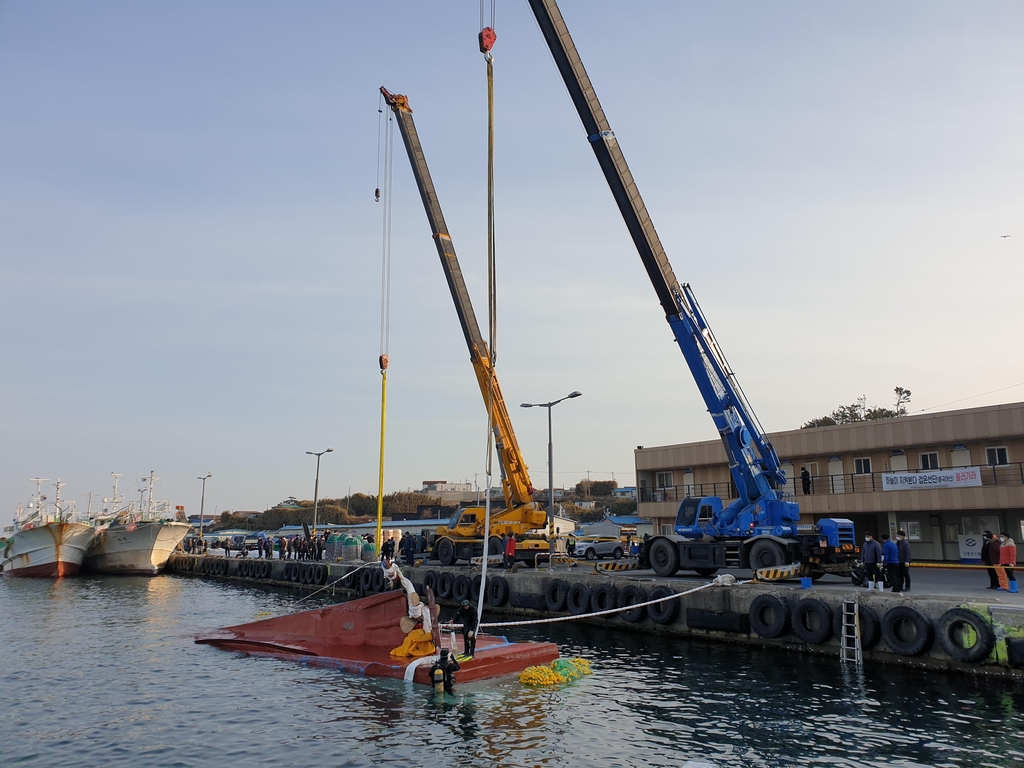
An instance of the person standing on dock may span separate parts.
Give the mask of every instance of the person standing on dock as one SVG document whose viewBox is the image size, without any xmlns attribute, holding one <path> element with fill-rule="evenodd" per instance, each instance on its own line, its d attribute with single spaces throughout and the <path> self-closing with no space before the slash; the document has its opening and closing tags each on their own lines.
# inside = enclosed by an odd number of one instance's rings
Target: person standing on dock
<svg viewBox="0 0 1024 768">
<path fill-rule="evenodd" d="M 866 576 L 865 585 L 869 590 L 874 589 L 881 589 L 881 586 L 876 586 L 878 581 L 879 570 L 883 557 L 882 546 L 872 537 L 874 536 L 870 533 L 865 533 L 864 546 L 862 550 L 862 560 L 866 569 Z"/>
<path fill-rule="evenodd" d="M 896 542 L 890 539 L 887 533 L 882 535 L 884 540 L 883 549 L 883 560 L 885 569 L 891 586 L 894 593 L 902 593 L 901 586 L 902 582 L 901 577 L 899 559 L 899 552 Z"/>
<path fill-rule="evenodd" d="M 994 566 L 999 564 L 999 551 L 1000 543 L 991 531 L 985 530 L 982 535 L 983 543 L 981 551 L 981 560 L 984 565 Z M 987 569 L 990 582 L 988 589 L 999 589 L 999 582 L 996 568 L 991 567 Z"/>
<path fill-rule="evenodd" d="M 515 553 L 517 540 L 515 534 L 511 533 L 506 541 L 504 555 L 505 553 L 505 565 L 506 569 L 510 569 L 515 560 Z"/>
<path fill-rule="evenodd" d="M 1016 591 L 1017 583 L 1012 567 L 1006 566 L 1015 566 L 1017 558 L 1015 541 L 1011 538 L 1007 532 L 1003 531 L 999 537 L 999 562 L 1002 567 L 998 569 L 998 577 L 1001 591 Z M 1011 582 L 1013 586 L 1011 590 Z"/>
<path fill-rule="evenodd" d="M 804 465 L 801 468 L 801 475 L 803 495 L 810 495 L 811 491 L 811 475 Z"/>
<path fill-rule="evenodd" d="M 911 555 L 911 547 L 904 530 L 901 529 L 897 531 L 897 544 L 900 568 L 899 571 L 900 580 L 899 584 L 902 591 L 910 591 L 911 585 L 910 573 Z"/>
</svg>

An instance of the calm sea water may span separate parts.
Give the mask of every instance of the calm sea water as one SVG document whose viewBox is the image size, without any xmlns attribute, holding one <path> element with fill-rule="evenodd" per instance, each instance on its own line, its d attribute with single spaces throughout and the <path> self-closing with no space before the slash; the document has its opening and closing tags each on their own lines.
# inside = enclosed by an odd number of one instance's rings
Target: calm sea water
<svg viewBox="0 0 1024 768">
<path fill-rule="evenodd" d="M 170 576 L 152 577 L 91 577 L 60 580 L 0 579 L 0 765 L 7 766 L 393 766 L 690 766 L 999 766 L 1024 766 L 1024 685 L 876 666 L 863 677 L 843 673 L 835 662 L 733 646 L 686 642 L 569 625 L 542 626 L 535 637 L 557 641 L 564 655 L 579 655 L 593 662 L 594 675 L 556 690 L 531 690 L 512 678 L 457 686 L 457 694 L 439 702 L 427 688 L 388 680 L 366 679 L 270 659 L 246 657 L 191 642 L 197 632 L 295 610 L 297 597 L 286 593 Z"/>
</svg>

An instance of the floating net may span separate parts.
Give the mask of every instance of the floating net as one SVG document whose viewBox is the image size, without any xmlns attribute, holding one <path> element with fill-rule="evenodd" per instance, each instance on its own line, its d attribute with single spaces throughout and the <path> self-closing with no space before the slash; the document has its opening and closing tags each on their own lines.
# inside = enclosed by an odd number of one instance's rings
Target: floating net
<svg viewBox="0 0 1024 768">
<path fill-rule="evenodd" d="M 557 686 L 577 679 L 585 675 L 592 674 L 589 662 L 581 658 L 557 659 L 548 666 L 531 666 L 519 674 L 520 683 L 533 686 Z"/>
</svg>

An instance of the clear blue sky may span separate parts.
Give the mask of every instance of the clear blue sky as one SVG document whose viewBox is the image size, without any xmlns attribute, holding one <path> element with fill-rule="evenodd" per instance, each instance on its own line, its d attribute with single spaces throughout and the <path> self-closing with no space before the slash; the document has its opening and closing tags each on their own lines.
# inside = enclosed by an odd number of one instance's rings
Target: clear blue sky
<svg viewBox="0 0 1024 768">
<path fill-rule="evenodd" d="M 69 499 L 107 491 L 112 470 L 129 493 L 151 468 L 162 478 L 157 495 L 198 511 L 199 475 L 211 470 L 207 509 L 259 509 L 290 495 L 311 498 L 315 463 L 304 451 L 334 447 L 322 466 L 322 494 L 375 490 L 379 407 L 378 347 L 380 206 L 375 204 L 378 86 L 409 95 L 446 216 L 481 316 L 485 317 L 485 84 L 476 3 L 36 2 L 0 2 L 0 501 L 4 520 L 32 492 L 29 476 L 62 477 Z M 634 3 L 563 0 L 562 9 L 680 279 L 691 282 L 766 429 L 788 429 L 866 393 L 869 403 L 887 404 L 896 384 L 913 389 L 912 411 L 1023 382 L 1021 287 L 1024 271 L 1024 9 L 1020 2 Z M 496 27 L 499 304 L 499 372 L 536 485 L 546 486 L 544 413 L 515 406 L 584 391 L 555 411 L 556 486 L 586 475 L 632 483 L 633 447 L 714 438 L 712 427 L 526 4 L 500 0 Z M 404 154 L 396 153 L 387 491 L 418 486 L 422 479 L 471 479 L 484 465 L 484 410 Z M 1024 399 L 1022 386 L 953 407 Z"/>
</svg>

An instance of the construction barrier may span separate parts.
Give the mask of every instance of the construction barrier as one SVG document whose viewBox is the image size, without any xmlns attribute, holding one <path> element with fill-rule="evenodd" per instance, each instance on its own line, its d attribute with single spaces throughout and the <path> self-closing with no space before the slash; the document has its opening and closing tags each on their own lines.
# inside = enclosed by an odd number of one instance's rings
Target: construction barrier
<svg viewBox="0 0 1024 768">
<path fill-rule="evenodd" d="M 598 571 L 610 572 L 611 571 L 622 571 L 639 569 L 639 562 L 616 562 L 614 563 L 604 563 L 595 565 L 595 569 Z"/>
</svg>

